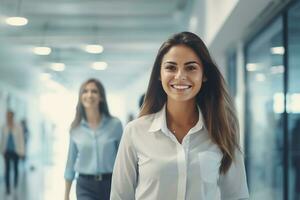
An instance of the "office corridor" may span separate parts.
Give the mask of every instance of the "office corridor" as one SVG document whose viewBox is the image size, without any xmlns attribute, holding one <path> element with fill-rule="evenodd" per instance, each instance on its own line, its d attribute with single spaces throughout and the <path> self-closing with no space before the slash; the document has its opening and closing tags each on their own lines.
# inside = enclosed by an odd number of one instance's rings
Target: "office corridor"
<svg viewBox="0 0 300 200">
<path fill-rule="evenodd" d="M 4 173 L 5 169 L 4 158 L 4 148 L 0 160 L 0 200 L 60 200 L 64 198 L 66 177 L 64 177 L 70 140 L 70 126 L 77 110 L 76 106 L 81 83 L 91 78 L 99 79 L 106 90 L 107 102 L 111 115 L 119 119 L 124 129 L 130 120 L 138 117 L 141 108 L 139 104 L 146 93 L 151 70 L 162 42 L 175 33 L 186 31 L 195 33 L 202 38 L 224 78 L 236 109 L 239 126 L 241 149 L 243 153 L 250 200 L 300 200 L 300 51 L 300 0 L 136 0 L 56 0 L 50 1 L 28 0 L 0 0 L 0 143 L 10 144 L 11 138 L 4 140 L 2 128 L 7 124 L 6 114 L 9 110 L 15 114 L 15 122 L 24 130 L 24 153 L 27 157 L 26 161 L 19 160 L 19 184 L 17 189 L 6 195 Z M 76 178 L 72 186 L 70 200 L 75 200 Z M 103 173 L 98 165 L 96 173 L 91 174 Z M 84 156 L 93 160 L 98 156 Z M 108 153 L 111 162 L 114 156 Z M 110 162 L 98 162 L 104 165 Z M 13 175 L 10 183 L 13 185 Z"/>
</svg>

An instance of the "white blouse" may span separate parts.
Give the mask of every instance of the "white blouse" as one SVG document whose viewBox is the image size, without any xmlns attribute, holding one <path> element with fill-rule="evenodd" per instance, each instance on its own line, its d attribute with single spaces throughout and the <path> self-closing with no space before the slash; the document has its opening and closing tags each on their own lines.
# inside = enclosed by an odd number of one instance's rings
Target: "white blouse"
<svg viewBox="0 0 300 200">
<path fill-rule="evenodd" d="M 201 112 L 199 112 L 199 120 L 195 126 L 189 130 L 188 134 L 183 139 L 182 144 L 180 144 L 172 133 L 168 130 L 166 120 L 166 109 L 164 105 L 162 110 L 157 113 L 141 117 L 133 121 L 126 126 L 121 141 L 116 159 L 113 173 L 111 195 L 111 200 L 237 200 L 249 198 L 244 165 L 242 154 L 237 150 L 235 159 L 227 173 L 223 175 L 219 173 L 219 169 L 222 157 L 222 154 L 217 145 L 212 142 L 203 123 Z"/>
</svg>

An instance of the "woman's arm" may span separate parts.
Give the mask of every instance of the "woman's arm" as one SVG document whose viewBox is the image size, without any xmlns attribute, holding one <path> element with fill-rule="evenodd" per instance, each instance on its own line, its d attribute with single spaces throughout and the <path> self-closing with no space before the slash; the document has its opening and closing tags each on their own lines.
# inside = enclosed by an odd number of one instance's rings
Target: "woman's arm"
<svg viewBox="0 0 300 200">
<path fill-rule="evenodd" d="M 245 200 L 249 199 L 249 196 L 247 183 L 245 170 L 244 161 L 242 153 L 238 150 L 236 150 L 235 155 L 235 159 L 232 163 L 229 169 L 225 174 L 220 176 L 219 184 L 220 188 L 221 196 L 221 200 Z"/>
<path fill-rule="evenodd" d="M 65 195 L 64 200 L 69 200 L 70 192 L 72 184 L 72 181 L 70 181 L 66 180 L 65 183 Z"/>
<path fill-rule="evenodd" d="M 68 154 L 66 166 L 64 175 L 65 181 L 65 200 L 69 200 L 69 196 L 72 184 L 72 182 L 75 176 L 75 172 L 74 167 L 78 151 L 75 144 L 71 138 L 70 138 Z"/>
<path fill-rule="evenodd" d="M 120 120 L 116 118 L 116 121 L 115 126 L 113 131 L 114 133 L 115 138 L 116 136 L 116 149 L 118 149 L 119 145 L 122 135 L 123 131 L 123 127 L 121 122 Z"/>
<path fill-rule="evenodd" d="M 120 144 L 114 167 L 112 179 L 111 194 L 110 200 L 131 200 L 135 199 L 135 192 L 137 180 L 137 160 L 136 151 L 132 142 L 130 129 L 127 125 L 123 134 Z"/>
</svg>

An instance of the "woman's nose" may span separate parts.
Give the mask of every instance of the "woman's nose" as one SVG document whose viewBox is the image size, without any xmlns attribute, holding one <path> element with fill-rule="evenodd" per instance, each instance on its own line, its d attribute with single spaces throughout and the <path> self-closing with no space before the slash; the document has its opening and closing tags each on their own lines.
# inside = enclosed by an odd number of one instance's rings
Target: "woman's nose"
<svg viewBox="0 0 300 200">
<path fill-rule="evenodd" d="M 88 91 L 87 94 L 88 97 L 92 96 L 92 92 Z"/>
<path fill-rule="evenodd" d="M 181 80 L 186 79 L 186 74 L 184 70 L 181 70 L 179 69 L 176 74 L 175 79 L 177 79 Z"/>
</svg>

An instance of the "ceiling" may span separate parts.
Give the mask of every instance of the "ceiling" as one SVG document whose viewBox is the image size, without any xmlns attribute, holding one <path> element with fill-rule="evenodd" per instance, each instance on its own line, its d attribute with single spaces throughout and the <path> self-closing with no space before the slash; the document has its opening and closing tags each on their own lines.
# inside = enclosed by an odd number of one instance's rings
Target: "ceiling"
<svg viewBox="0 0 300 200">
<path fill-rule="evenodd" d="M 29 89 L 44 83 L 39 80 L 39 75 L 43 72 L 51 73 L 52 79 L 69 88 L 77 88 L 80 83 L 90 77 L 98 77 L 109 90 L 121 90 L 133 83 L 138 78 L 147 73 L 152 66 L 157 50 L 163 41 L 172 34 L 187 29 L 192 1 L 184 0 L 69 0 L 54 0 L 50 1 L 40 0 L 0 0 L 0 77 L 2 81 L 12 84 L 23 90 Z M 25 16 L 28 20 L 28 25 L 20 27 L 9 26 L 5 22 L 6 18 L 15 15 Z M 101 44 L 105 50 L 100 54 L 91 54 L 84 51 L 83 47 L 88 44 Z M 52 48 L 51 54 L 44 56 L 33 54 L 32 49 L 36 46 L 48 46 Z M 96 71 L 90 67 L 92 62 L 105 61 L 108 65 L 107 70 Z M 66 66 L 65 71 L 57 72 L 51 70 L 50 65 L 54 62 L 63 62 Z"/>
</svg>

